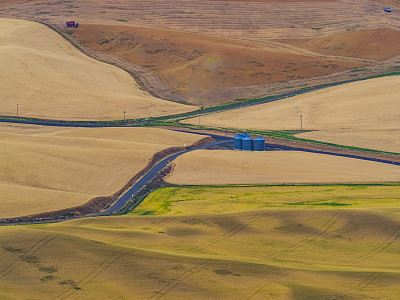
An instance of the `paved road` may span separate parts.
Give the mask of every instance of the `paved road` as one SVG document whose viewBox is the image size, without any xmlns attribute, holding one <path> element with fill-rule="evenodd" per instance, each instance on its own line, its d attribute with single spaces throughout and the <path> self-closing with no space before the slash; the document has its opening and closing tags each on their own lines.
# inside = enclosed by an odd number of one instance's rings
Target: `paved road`
<svg viewBox="0 0 400 300">
<path fill-rule="evenodd" d="M 195 150 L 204 149 L 227 143 L 232 143 L 233 139 L 230 137 L 214 134 L 202 133 L 198 133 L 190 131 L 174 129 L 174 131 L 184 132 L 207 136 L 212 136 L 216 141 L 208 144 L 183 151 L 173 154 L 165 158 L 150 169 L 140 180 L 135 183 L 133 187 L 123 194 L 114 204 L 104 211 L 99 213 L 87 216 L 77 217 L 68 219 L 48 220 L 29 222 L 9 224 L 11 225 L 32 224 L 49 223 L 53 223 L 82 218 L 102 216 L 111 215 L 120 209 L 138 192 L 153 179 L 154 179 L 159 172 L 171 162 L 181 155 Z M 299 148 L 268 143 L 266 143 L 266 151 L 301 151 L 336 156 L 352 158 L 388 164 L 400 165 L 400 163 L 386 160 L 376 159 L 365 157 L 361 155 L 355 155 L 343 154 L 325 151 L 312 150 L 303 148 Z M 8 225 L 7 223 L 2 225 Z"/>
<path fill-rule="evenodd" d="M 109 215 L 119 210 L 138 192 L 148 183 L 155 178 L 158 173 L 171 162 L 178 157 L 183 154 L 196 150 L 203 149 L 218 145 L 226 142 L 226 140 L 217 140 L 217 141 L 206 145 L 183 151 L 176 153 L 165 158 L 160 162 L 158 163 L 152 168 L 137 182 L 110 207 L 106 210 L 100 213 L 96 214 L 96 216 L 100 216 Z"/>
<path fill-rule="evenodd" d="M 91 215 L 85 216 L 75 217 L 66 219 L 44 220 L 25 222 L 14 223 L 10 224 L 6 223 L 2 223 L 0 218 L 0 225 L 18 225 L 35 224 L 52 223 L 56 223 L 76 219 L 109 215 L 117 211 L 123 207 L 129 200 L 147 184 L 165 167 L 171 162 L 178 157 L 183 154 L 196 150 L 203 149 L 219 145 L 227 142 L 226 138 L 218 135 L 213 135 L 217 141 L 211 143 L 186 150 L 173 154 L 165 158 L 154 166 L 138 181 L 113 204 L 109 208 L 102 212 Z M 208 136 L 210 135 L 204 134 Z"/>
</svg>

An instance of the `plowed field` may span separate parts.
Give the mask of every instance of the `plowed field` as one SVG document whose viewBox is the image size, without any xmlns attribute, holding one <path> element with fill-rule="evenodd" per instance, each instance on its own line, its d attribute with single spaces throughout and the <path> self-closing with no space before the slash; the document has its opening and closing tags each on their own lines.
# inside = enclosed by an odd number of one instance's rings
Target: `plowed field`
<svg viewBox="0 0 400 300">
<path fill-rule="evenodd" d="M 0 125 L 0 203 L 2 208 L 0 212 L 0 218 L 15 217 L 67 208 L 83 204 L 98 196 L 110 196 L 119 190 L 135 175 L 147 165 L 155 153 L 170 147 L 189 145 L 199 140 L 199 136 L 156 129 L 120 128 L 88 129 L 66 129 L 56 130 L 40 126 L 32 127 L 13 125 L 12 131 L 8 125 Z"/>
</svg>

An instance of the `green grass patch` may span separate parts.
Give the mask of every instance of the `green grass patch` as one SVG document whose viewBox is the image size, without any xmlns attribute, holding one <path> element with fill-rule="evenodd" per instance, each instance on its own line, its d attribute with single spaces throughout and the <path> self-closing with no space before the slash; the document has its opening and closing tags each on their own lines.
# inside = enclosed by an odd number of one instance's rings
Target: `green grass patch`
<svg viewBox="0 0 400 300">
<path fill-rule="evenodd" d="M 400 208 L 400 183 L 380 184 L 345 185 L 267 185 L 245 186 L 196 186 L 164 187 L 156 190 L 149 194 L 131 213 L 135 215 L 178 215 L 210 214 L 265 209 L 291 209 L 295 208 L 302 209 L 336 209 L 342 207 L 350 208 L 385 207 Z"/>
</svg>

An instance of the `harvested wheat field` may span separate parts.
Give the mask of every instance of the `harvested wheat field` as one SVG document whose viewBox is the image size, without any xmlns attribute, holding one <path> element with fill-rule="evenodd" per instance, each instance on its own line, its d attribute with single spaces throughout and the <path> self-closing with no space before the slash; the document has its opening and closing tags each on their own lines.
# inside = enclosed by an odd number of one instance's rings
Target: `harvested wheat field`
<svg viewBox="0 0 400 300">
<path fill-rule="evenodd" d="M 304 87 L 363 78 L 399 70 L 398 49 L 398 34 L 400 19 L 397 13 L 390 14 L 383 12 L 384 4 L 373 1 L 342 0 L 334 1 L 200 1 L 184 0 L 168 2 L 158 0 L 142 1 L 117 0 L 112 3 L 102 0 L 77 1 L 73 2 L 53 1 L 12 6 L 0 9 L 0 17 L 24 19 L 42 22 L 54 28 L 76 44 L 88 55 L 120 66 L 134 74 L 145 89 L 162 98 L 193 105 L 210 106 L 239 99 L 247 99 L 293 91 Z M 71 19 L 79 21 L 79 29 L 65 28 L 65 21 Z M 305 46 L 297 45 L 307 41 Z M 379 34 L 371 36 L 376 30 Z"/>
<path fill-rule="evenodd" d="M 400 135 L 400 102 L 398 96 L 400 92 L 400 76 L 390 76 L 351 83 L 324 89 L 273 102 L 220 113 L 212 114 L 201 117 L 201 124 L 206 126 L 232 128 L 266 130 L 300 130 L 300 116 L 302 114 L 303 130 L 312 130 L 313 132 L 303 133 L 296 136 L 335 143 L 400 153 L 399 139 Z M 198 118 L 183 121 L 181 122 L 198 125 Z"/>
<path fill-rule="evenodd" d="M 39 126 L 0 125 L 0 201 L 1 207 L 0 218 L 9 218 L 62 209 L 84 204 L 94 197 L 112 195 L 121 189 L 133 177 L 149 163 L 154 154 L 167 148 L 189 146 L 202 138 L 200 136 L 157 129 L 123 128 L 74 129 L 58 129 Z"/>
<path fill-rule="evenodd" d="M 322 299 L 395 299 L 400 292 L 400 267 L 398 257 L 400 226 L 398 203 L 398 186 L 353 186 L 347 186 L 245 187 L 224 187 L 212 188 L 198 187 L 162 189 L 158 199 L 162 201 L 171 197 L 181 204 L 168 206 L 172 215 L 119 216 L 84 219 L 49 225 L 0 227 L 0 298 L 64 299 L 132 299 L 132 295 L 139 299 Z M 190 209 L 190 202 L 200 207 L 215 207 L 216 211 L 193 215 Z M 309 209 L 296 209 L 301 203 L 288 204 L 302 201 L 307 205 Z M 243 197 L 247 205 L 240 205 L 236 197 Z M 357 208 L 352 208 L 352 202 L 357 202 Z M 272 209 L 267 207 L 270 198 Z"/>
<path fill-rule="evenodd" d="M 16 105 L 19 104 L 19 116 L 53 119 L 82 120 L 108 120 L 123 119 L 126 110 L 126 118 L 133 118 L 166 115 L 190 111 L 196 108 L 155 98 L 142 90 L 127 72 L 110 65 L 93 60 L 84 55 L 56 33 L 45 26 L 40 24 L 21 20 L 0 19 L 0 62 L 1 66 L 0 81 L 0 91 L 2 98 L 1 115 L 16 115 Z"/>
<path fill-rule="evenodd" d="M 353 159 L 305 152 L 287 151 L 252 152 L 217 150 L 202 150 L 188 153 L 177 158 L 174 163 L 173 171 L 166 179 L 168 183 L 183 185 L 248 184 L 283 184 L 306 183 L 354 183 L 377 182 L 400 182 L 400 168 L 397 166 Z"/>
</svg>

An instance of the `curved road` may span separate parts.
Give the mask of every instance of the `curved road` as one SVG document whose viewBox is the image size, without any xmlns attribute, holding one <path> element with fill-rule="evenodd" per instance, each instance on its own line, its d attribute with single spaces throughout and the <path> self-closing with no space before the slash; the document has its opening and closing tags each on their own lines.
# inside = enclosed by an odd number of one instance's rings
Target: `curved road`
<svg viewBox="0 0 400 300">
<path fill-rule="evenodd" d="M 147 184 L 156 177 L 156 175 L 172 161 L 181 155 L 195 150 L 204 149 L 226 143 L 232 143 L 233 138 L 219 135 L 203 133 L 198 133 L 190 131 L 171 129 L 175 131 L 184 132 L 201 135 L 210 136 L 216 140 L 211 143 L 183 151 L 173 154 L 165 158 L 156 164 L 126 192 L 114 203 L 110 207 L 103 211 L 95 214 L 85 216 L 69 218 L 70 219 L 42 220 L 8 224 L 0 221 L 0 225 L 18 225 L 29 224 L 52 223 L 61 222 L 69 220 L 92 217 L 111 215 L 119 210 L 138 192 Z M 386 160 L 370 158 L 359 155 L 354 155 L 337 153 L 324 151 L 312 150 L 304 148 L 299 148 L 268 143 L 266 143 L 266 151 L 274 151 L 278 150 L 282 151 L 302 151 L 321 154 L 345 157 L 370 161 L 388 164 L 400 165 L 400 163 Z"/>
</svg>

